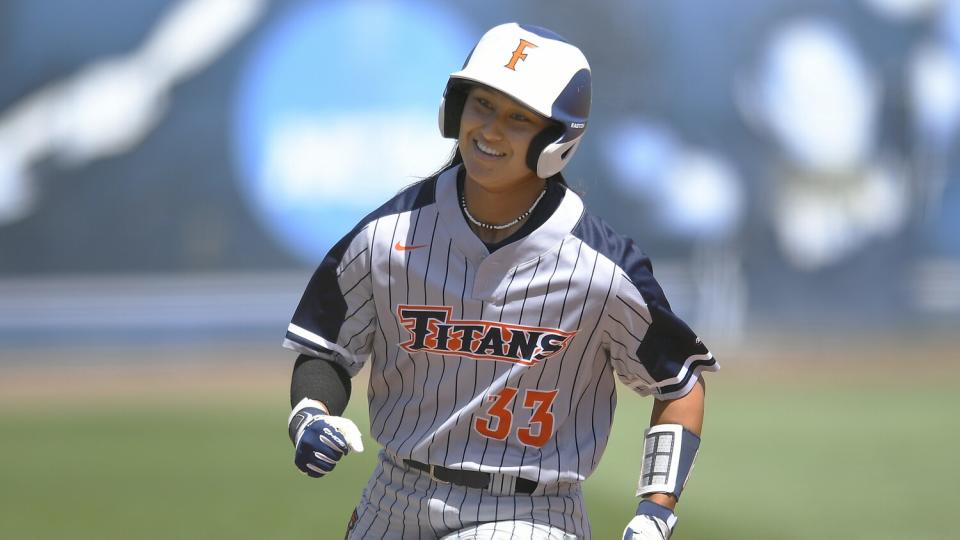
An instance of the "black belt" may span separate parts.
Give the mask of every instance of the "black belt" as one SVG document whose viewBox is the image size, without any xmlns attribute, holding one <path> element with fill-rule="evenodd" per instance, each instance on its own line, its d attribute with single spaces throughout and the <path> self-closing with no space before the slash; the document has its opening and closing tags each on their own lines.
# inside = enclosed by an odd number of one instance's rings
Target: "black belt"
<svg viewBox="0 0 960 540">
<path fill-rule="evenodd" d="M 434 465 L 428 465 L 413 460 L 403 459 L 404 464 L 414 469 L 425 472 L 438 481 L 478 489 L 490 489 L 491 474 L 477 471 L 458 470 Z M 523 494 L 532 494 L 538 486 L 537 482 L 516 476 L 514 493 Z"/>
</svg>

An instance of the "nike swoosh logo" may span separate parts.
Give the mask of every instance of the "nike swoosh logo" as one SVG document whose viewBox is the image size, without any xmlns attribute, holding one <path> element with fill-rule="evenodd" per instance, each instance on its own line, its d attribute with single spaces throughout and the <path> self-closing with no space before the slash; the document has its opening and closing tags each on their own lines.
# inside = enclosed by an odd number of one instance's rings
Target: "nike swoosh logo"
<svg viewBox="0 0 960 540">
<path fill-rule="evenodd" d="M 394 248 L 399 251 L 404 251 L 418 249 L 427 246 L 425 245 L 404 245 L 397 241 Z"/>
</svg>

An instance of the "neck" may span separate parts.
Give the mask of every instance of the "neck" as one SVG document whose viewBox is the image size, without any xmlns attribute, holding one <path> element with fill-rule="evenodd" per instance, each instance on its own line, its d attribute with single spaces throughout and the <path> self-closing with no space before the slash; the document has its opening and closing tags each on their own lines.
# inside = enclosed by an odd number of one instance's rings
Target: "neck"
<svg viewBox="0 0 960 540">
<path fill-rule="evenodd" d="M 473 180 L 468 173 L 464 185 L 464 194 L 467 208 L 470 214 L 478 220 L 493 225 L 509 223 L 528 210 L 531 206 L 544 191 L 546 180 L 536 177 L 516 183 L 511 186 L 494 189 L 489 188 Z"/>
</svg>

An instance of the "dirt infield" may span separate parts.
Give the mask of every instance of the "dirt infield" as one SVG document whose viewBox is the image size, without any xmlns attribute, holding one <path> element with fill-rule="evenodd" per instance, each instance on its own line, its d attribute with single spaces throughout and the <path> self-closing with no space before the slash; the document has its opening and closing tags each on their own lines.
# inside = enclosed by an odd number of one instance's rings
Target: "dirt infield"
<svg viewBox="0 0 960 540">
<path fill-rule="evenodd" d="M 294 356 L 275 346 L 207 346 L 197 347 L 173 346 L 146 349 L 125 347 L 89 347 L 4 351 L 5 361 L 0 363 L 0 403 L 51 399 L 92 400 L 134 397 L 201 399 L 206 395 L 220 397 L 224 395 L 263 396 L 286 392 Z"/>
<path fill-rule="evenodd" d="M 11 349 L 0 349 L 0 403 L 32 402 L 57 399 L 91 401 L 122 398 L 192 399 L 217 398 L 227 395 L 266 397 L 286 395 L 294 354 L 274 344 L 208 344 L 200 346 L 183 345 L 143 348 L 129 346 Z M 750 348 L 719 345 L 713 349 L 723 366 L 716 381 L 727 380 L 760 382 L 774 380 L 784 384 L 810 384 L 827 377 L 835 380 L 896 386 L 905 381 L 940 380 L 960 374 L 960 353 L 948 337 L 897 339 L 864 336 L 856 339 L 762 339 Z"/>
</svg>

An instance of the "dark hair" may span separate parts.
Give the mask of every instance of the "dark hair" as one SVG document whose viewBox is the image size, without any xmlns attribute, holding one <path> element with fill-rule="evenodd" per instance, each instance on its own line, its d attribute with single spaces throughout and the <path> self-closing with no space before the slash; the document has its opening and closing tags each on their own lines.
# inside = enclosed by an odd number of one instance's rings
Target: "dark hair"
<svg viewBox="0 0 960 540">
<path fill-rule="evenodd" d="M 439 176 L 441 174 L 447 170 L 463 163 L 462 155 L 458 144 L 456 144 L 451 154 L 446 163 L 437 170 L 421 180 L 425 180 Z"/>
</svg>

